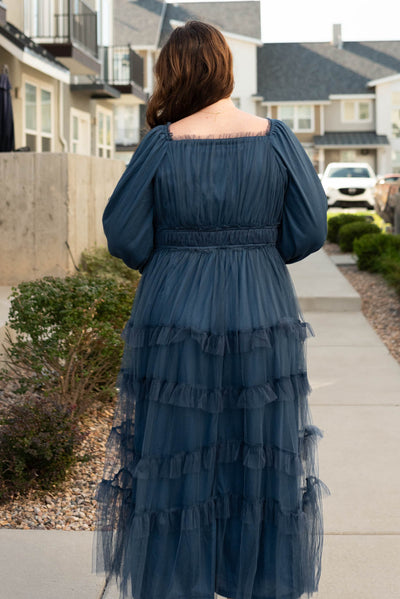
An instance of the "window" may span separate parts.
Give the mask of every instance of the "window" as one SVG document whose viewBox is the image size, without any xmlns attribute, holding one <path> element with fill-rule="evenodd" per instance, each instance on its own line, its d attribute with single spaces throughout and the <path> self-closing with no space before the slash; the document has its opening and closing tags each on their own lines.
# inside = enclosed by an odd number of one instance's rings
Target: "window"
<svg viewBox="0 0 400 599">
<path fill-rule="evenodd" d="M 118 106 L 115 106 L 114 113 L 114 139 L 116 144 L 120 145 L 127 146 L 139 143 L 140 139 L 140 112 L 139 105 L 126 106 L 122 105 Z"/>
<path fill-rule="evenodd" d="M 345 100 L 341 102 L 342 112 L 342 122 L 371 122 L 371 102 L 367 100 Z"/>
<path fill-rule="evenodd" d="M 53 139 L 52 106 L 52 99 L 53 95 L 52 90 L 44 88 L 30 82 L 25 81 L 24 89 L 25 99 L 25 121 L 24 125 L 25 143 L 33 151 L 41 152 L 52 151 Z"/>
<path fill-rule="evenodd" d="M 332 178 L 344 178 L 348 177 L 353 178 L 370 178 L 371 174 L 368 168 L 360 166 L 361 167 L 331 167 L 327 173 L 327 177 Z"/>
<path fill-rule="evenodd" d="M 400 92 L 392 93 L 392 106 L 391 115 L 392 133 L 392 137 L 400 138 Z"/>
<path fill-rule="evenodd" d="M 97 156 L 102 157 L 111 158 L 112 154 L 112 113 L 113 112 L 98 108 L 97 111 Z"/>
<path fill-rule="evenodd" d="M 283 105 L 278 107 L 278 118 L 286 123 L 293 131 L 303 132 L 314 131 L 314 107 L 311 105 Z"/>
</svg>

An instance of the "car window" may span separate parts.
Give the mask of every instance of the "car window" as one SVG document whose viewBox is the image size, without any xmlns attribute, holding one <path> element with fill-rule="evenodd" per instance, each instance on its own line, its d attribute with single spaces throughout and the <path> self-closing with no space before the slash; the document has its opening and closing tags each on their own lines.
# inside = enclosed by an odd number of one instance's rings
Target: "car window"
<svg viewBox="0 0 400 599">
<path fill-rule="evenodd" d="M 385 182 L 397 182 L 399 180 L 400 176 L 400 175 L 396 177 L 395 176 L 393 177 L 387 177 L 385 180 Z"/>
<path fill-rule="evenodd" d="M 355 177 L 364 178 L 370 178 L 371 175 L 367 168 L 363 167 L 332 167 L 327 174 L 328 177 L 350 177 L 357 178 Z"/>
</svg>

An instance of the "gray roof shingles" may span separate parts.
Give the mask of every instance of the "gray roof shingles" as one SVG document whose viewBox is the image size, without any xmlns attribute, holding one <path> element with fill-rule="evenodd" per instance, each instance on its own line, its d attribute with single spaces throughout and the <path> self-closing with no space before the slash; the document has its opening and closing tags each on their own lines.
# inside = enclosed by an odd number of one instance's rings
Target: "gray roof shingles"
<svg viewBox="0 0 400 599">
<path fill-rule="evenodd" d="M 170 20 L 176 20 L 185 22 L 192 19 L 205 21 L 215 26 L 224 31 L 261 40 L 260 3 L 258 0 L 248 0 L 250 1 L 218 2 L 196 2 L 167 4 L 167 6 L 160 39 L 160 47 L 164 44 L 172 30 Z"/>
<path fill-rule="evenodd" d="M 114 0 L 114 45 L 119 46 L 129 45 L 136 46 L 156 46 L 161 25 L 161 21 L 164 4 L 163 0 Z"/>
<path fill-rule="evenodd" d="M 338 48 L 329 42 L 289 43 L 268 43 L 258 48 L 257 72 L 258 76 L 258 93 L 267 101 L 277 101 L 328 100 L 330 94 L 370 93 L 374 91 L 366 84 L 371 80 L 400 73 L 400 41 L 367 41 L 365 42 L 343 42 L 343 48 Z"/>
<path fill-rule="evenodd" d="M 318 135 L 314 136 L 314 144 L 317 146 L 348 146 L 352 145 L 357 146 L 375 146 L 388 145 L 389 141 L 386 135 L 379 135 L 374 132 L 370 131 L 363 132 L 359 131 L 355 131 L 353 132 L 327 132 L 323 135 Z"/>
<path fill-rule="evenodd" d="M 144 45 L 162 47 L 172 30 L 170 19 L 185 22 L 191 19 L 202 20 L 210 23 L 225 31 L 261 40 L 260 7 L 260 0 L 217 2 L 166 3 L 161 0 L 114 0 L 114 45 L 130 45 L 134 47 Z M 161 27 L 160 41 L 158 38 Z"/>
</svg>

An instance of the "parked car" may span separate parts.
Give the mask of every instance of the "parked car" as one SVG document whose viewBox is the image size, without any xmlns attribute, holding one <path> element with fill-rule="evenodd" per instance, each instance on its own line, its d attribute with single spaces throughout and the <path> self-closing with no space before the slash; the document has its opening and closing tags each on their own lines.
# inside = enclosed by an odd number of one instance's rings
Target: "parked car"
<svg viewBox="0 0 400 599">
<path fill-rule="evenodd" d="M 388 174 L 378 177 L 374 190 L 375 204 L 375 208 L 377 212 L 380 216 L 386 220 L 388 209 L 388 205 L 389 191 L 392 185 L 397 182 L 400 182 L 400 173 L 391 173 L 393 174 Z M 390 222 L 389 220 L 386 222 Z"/>
<path fill-rule="evenodd" d="M 333 162 L 328 164 L 323 174 L 321 181 L 327 196 L 328 207 L 338 206 L 339 207 L 366 207 L 374 210 L 375 202 L 373 191 L 376 183 L 376 176 L 372 168 L 368 163 L 344 162 Z"/>
</svg>

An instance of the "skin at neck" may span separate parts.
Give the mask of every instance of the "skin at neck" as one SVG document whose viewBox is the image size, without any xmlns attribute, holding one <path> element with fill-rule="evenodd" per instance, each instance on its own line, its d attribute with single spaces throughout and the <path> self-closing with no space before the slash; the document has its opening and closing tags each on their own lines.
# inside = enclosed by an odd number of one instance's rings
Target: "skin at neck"
<svg viewBox="0 0 400 599">
<path fill-rule="evenodd" d="M 219 100 L 212 104 L 189 116 L 172 123 L 169 128 L 173 136 L 177 137 L 185 135 L 214 135 L 216 136 L 225 134 L 244 133 L 258 134 L 262 135 L 267 131 L 269 123 L 266 119 L 246 112 L 237 108 L 231 97 Z"/>
</svg>

